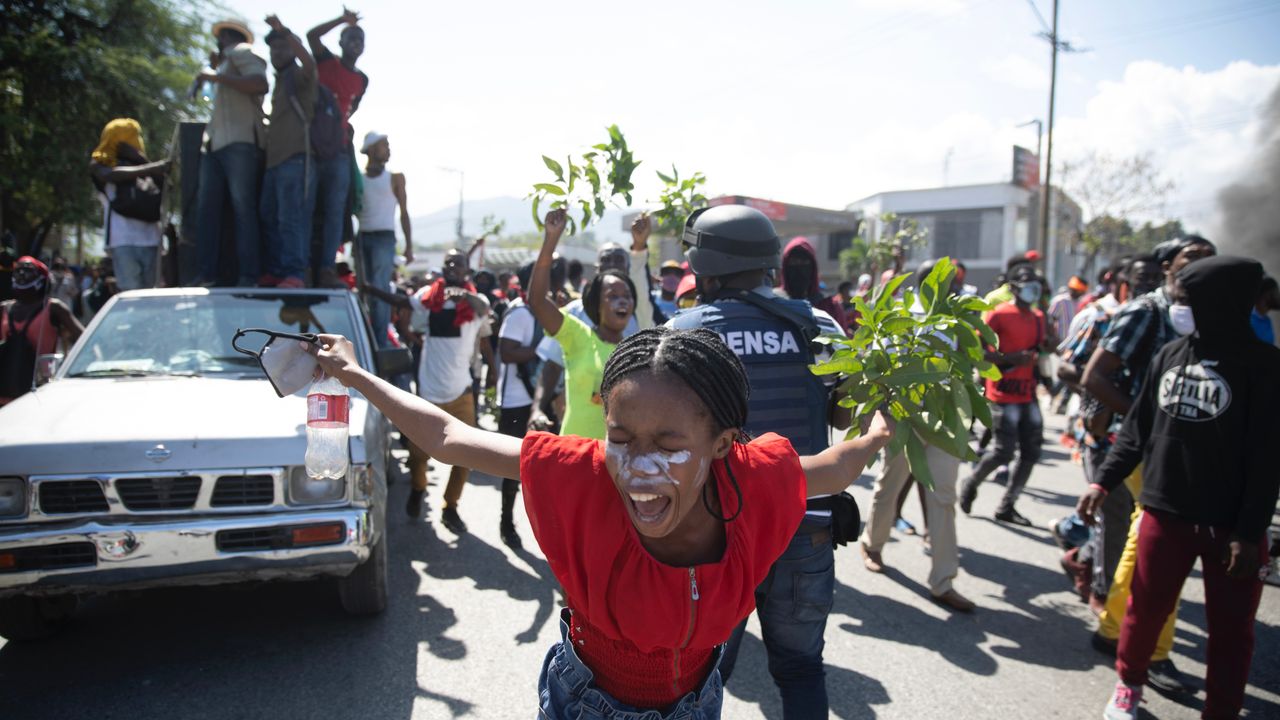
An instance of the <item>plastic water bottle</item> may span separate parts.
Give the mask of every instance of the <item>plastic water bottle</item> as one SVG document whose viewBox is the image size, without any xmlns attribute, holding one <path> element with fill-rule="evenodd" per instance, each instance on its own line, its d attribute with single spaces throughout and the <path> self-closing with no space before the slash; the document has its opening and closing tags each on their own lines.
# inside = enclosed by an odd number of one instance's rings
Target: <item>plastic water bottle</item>
<svg viewBox="0 0 1280 720">
<path fill-rule="evenodd" d="M 345 477 L 349 463 L 348 439 L 349 435 L 349 397 L 347 389 L 337 380 L 326 375 L 312 383 L 307 396 L 307 448 L 305 456 L 305 469 L 310 477 L 318 479 L 335 479 Z"/>
</svg>

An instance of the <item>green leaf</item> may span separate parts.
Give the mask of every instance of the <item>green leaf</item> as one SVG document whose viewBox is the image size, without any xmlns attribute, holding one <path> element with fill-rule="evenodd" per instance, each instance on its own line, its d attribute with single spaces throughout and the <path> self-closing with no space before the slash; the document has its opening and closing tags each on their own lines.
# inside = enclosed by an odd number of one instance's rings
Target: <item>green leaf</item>
<svg viewBox="0 0 1280 720">
<path fill-rule="evenodd" d="M 545 230 L 544 222 L 539 212 L 539 207 L 541 199 L 539 196 L 535 195 L 532 202 L 532 214 L 535 224 L 539 231 Z"/>
<path fill-rule="evenodd" d="M 888 283 L 883 284 L 876 296 L 874 305 L 876 309 L 880 309 L 885 308 L 892 299 L 898 287 L 904 283 L 910 276 L 908 272 L 891 279 Z"/>
<path fill-rule="evenodd" d="M 918 436 L 913 432 L 909 432 L 905 442 L 905 449 L 910 470 L 915 479 L 927 489 L 932 490 L 934 486 L 933 478 L 928 466 L 926 451 Z"/>
<path fill-rule="evenodd" d="M 970 397 L 975 419 L 982 423 L 986 428 L 992 428 L 992 417 L 989 402 L 980 392 L 976 386 L 972 385 L 966 385 L 965 388 Z"/>
<path fill-rule="evenodd" d="M 676 180 L 671 177 L 666 175 L 660 171 L 656 171 L 657 175 L 661 181 L 669 185 L 675 184 Z"/>
<path fill-rule="evenodd" d="M 861 372 L 864 366 L 862 362 L 851 353 L 840 353 L 825 361 L 810 366 L 810 370 L 816 375 L 849 374 Z"/>
<path fill-rule="evenodd" d="M 563 168 L 557 161 L 547 156 L 543 155 L 542 157 L 545 165 L 554 173 L 559 181 L 563 182 L 565 178 Z"/>
<path fill-rule="evenodd" d="M 538 183 L 533 186 L 538 190 L 544 192 L 550 195 L 561 196 L 567 195 L 564 189 L 557 185 L 549 183 Z"/>
<path fill-rule="evenodd" d="M 981 361 L 978 365 L 979 374 L 982 378 L 993 381 L 998 381 L 1002 376 L 1000 370 L 993 364 L 986 361 Z"/>
</svg>

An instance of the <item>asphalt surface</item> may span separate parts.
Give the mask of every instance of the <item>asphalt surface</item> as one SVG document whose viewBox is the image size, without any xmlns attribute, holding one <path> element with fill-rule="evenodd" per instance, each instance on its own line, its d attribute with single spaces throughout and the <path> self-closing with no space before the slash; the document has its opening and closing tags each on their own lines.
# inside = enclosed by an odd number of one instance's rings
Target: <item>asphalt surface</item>
<svg viewBox="0 0 1280 720">
<path fill-rule="evenodd" d="M 0 718 L 454 718 L 535 718 L 536 679 L 543 656 L 558 636 L 557 617 L 563 598 L 521 515 L 521 531 L 529 550 L 513 553 L 498 541 L 499 480 L 474 474 L 461 505 L 471 533 L 458 538 L 437 524 L 445 466 L 432 473 L 430 522 L 410 523 L 401 510 L 408 483 L 402 475 L 391 489 L 391 597 L 386 614 L 369 620 L 344 617 L 331 582 L 261 584 L 121 593 L 88 599 L 61 636 L 38 643 L 0 642 Z M 1089 647 L 1093 617 L 1070 591 L 1046 525 L 1070 510 L 1083 484 L 1080 471 L 1053 441 L 1060 418 L 1049 416 L 1045 460 L 1034 473 L 1018 509 L 1038 524 L 1030 530 L 1000 525 L 989 518 L 1003 487 L 984 485 L 971 517 L 959 516 L 962 573 L 956 587 L 980 605 L 973 615 L 952 614 L 930 602 L 927 589 L 928 559 L 918 538 L 896 534 L 883 553 L 890 572 L 877 576 L 865 570 L 853 545 L 837 552 L 837 592 L 826 635 L 827 681 L 834 718 L 1098 718 L 1116 679 L 1109 660 Z M 1245 709 L 1250 718 L 1280 718 L 1280 587 L 1267 586 L 1258 615 L 1256 647 Z M 725 718 L 780 718 L 780 708 L 754 618 L 725 702 Z M 1202 588 L 1197 571 L 1184 589 L 1174 660 L 1202 688 L 1207 637 Z M 1147 691 L 1148 718 L 1199 717 L 1204 694 L 1174 700 Z M 872 475 L 866 474 L 851 491 L 866 511 Z M 906 518 L 922 528 L 918 503 L 912 498 L 904 510 Z"/>
</svg>

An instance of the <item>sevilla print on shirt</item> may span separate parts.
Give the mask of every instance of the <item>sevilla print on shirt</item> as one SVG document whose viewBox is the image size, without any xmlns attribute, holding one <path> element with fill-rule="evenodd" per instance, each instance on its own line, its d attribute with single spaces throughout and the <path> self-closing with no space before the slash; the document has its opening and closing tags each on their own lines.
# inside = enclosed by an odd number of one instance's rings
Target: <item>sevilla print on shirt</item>
<svg viewBox="0 0 1280 720">
<path fill-rule="evenodd" d="M 1166 413 L 1177 419 L 1193 422 L 1201 422 L 1214 419 L 1222 415 L 1230 405 L 1232 397 L 1230 386 L 1220 375 L 1212 370 L 1218 361 L 1204 360 L 1199 363 L 1171 368 L 1163 374 L 1160 380 L 1157 396 L 1158 406 Z"/>
</svg>

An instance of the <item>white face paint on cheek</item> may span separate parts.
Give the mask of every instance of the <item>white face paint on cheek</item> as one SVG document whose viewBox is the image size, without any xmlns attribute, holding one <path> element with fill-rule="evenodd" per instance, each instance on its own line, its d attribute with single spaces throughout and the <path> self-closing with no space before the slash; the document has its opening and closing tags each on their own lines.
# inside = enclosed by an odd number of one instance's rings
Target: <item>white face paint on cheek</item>
<svg viewBox="0 0 1280 720">
<path fill-rule="evenodd" d="M 628 452 L 625 445 L 606 441 L 606 460 L 616 467 L 617 478 L 623 486 L 668 484 L 679 485 L 679 481 L 671 476 L 671 466 L 688 463 L 692 456 L 690 452 L 686 450 L 670 453 L 656 451 L 641 455 L 634 455 Z M 705 468 L 706 460 L 704 459 L 701 466 Z"/>
</svg>

